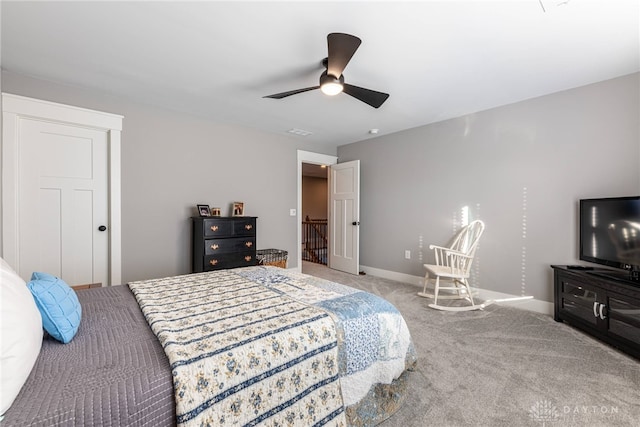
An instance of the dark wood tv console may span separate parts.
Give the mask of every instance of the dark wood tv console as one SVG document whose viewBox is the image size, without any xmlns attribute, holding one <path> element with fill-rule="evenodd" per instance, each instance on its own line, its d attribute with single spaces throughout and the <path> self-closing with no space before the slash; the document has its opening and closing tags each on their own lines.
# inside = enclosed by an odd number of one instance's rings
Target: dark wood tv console
<svg viewBox="0 0 640 427">
<path fill-rule="evenodd" d="M 572 268 L 568 266 L 552 265 L 554 272 L 554 320 L 560 322 L 564 321 L 617 348 L 635 357 L 640 359 L 640 283 L 631 282 L 617 279 L 614 271 L 596 268 L 584 269 Z"/>
</svg>

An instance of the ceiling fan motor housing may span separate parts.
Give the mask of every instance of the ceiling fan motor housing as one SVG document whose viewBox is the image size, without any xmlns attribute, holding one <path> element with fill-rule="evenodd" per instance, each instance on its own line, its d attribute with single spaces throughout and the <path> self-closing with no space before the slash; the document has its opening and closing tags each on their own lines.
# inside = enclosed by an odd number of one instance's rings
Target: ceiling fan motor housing
<svg viewBox="0 0 640 427">
<path fill-rule="evenodd" d="M 331 83 L 342 85 L 344 84 L 344 77 L 342 74 L 339 78 L 332 75 L 328 74 L 326 70 L 321 74 L 319 82 L 320 86 Z"/>
</svg>

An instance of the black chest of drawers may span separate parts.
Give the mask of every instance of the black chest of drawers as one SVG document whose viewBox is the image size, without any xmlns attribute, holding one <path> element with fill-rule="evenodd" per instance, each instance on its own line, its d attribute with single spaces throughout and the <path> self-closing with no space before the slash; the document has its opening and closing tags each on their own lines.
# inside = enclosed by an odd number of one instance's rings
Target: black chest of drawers
<svg viewBox="0 0 640 427">
<path fill-rule="evenodd" d="M 256 217 L 193 217 L 193 238 L 192 269 L 194 273 L 199 272 L 256 265 Z"/>
</svg>

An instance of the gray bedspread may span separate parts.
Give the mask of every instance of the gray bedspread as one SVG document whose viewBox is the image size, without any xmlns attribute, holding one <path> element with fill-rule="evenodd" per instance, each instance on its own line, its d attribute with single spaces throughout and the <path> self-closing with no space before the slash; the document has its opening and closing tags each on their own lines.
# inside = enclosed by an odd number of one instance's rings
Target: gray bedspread
<svg viewBox="0 0 640 427">
<path fill-rule="evenodd" d="M 42 349 L 31 374 L 11 407 L 0 424 L 4 426 L 51 426 L 55 425 L 72 426 L 156 426 L 175 425 L 175 405 L 171 374 L 167 356 L 150 328 L 129 288 L 125 285 L 116 287 L 82 290 L 77 292 L 83 311 L 83 317 L 77 336 L 68 344 L 62 344 L 47 336 L 43 342 Z"/>
</svg>

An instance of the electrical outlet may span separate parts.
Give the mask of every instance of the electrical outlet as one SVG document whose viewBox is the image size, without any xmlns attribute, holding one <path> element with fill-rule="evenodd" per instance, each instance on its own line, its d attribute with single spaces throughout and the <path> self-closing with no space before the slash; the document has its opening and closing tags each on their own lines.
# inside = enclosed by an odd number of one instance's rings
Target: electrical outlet
<svg viewBox="0 0 640 427">
<path fill-rule="evenodd" d="M 409 250 L 405 250 L 405 259 L 411 259 L 411 251 Z"/>
</svg>

